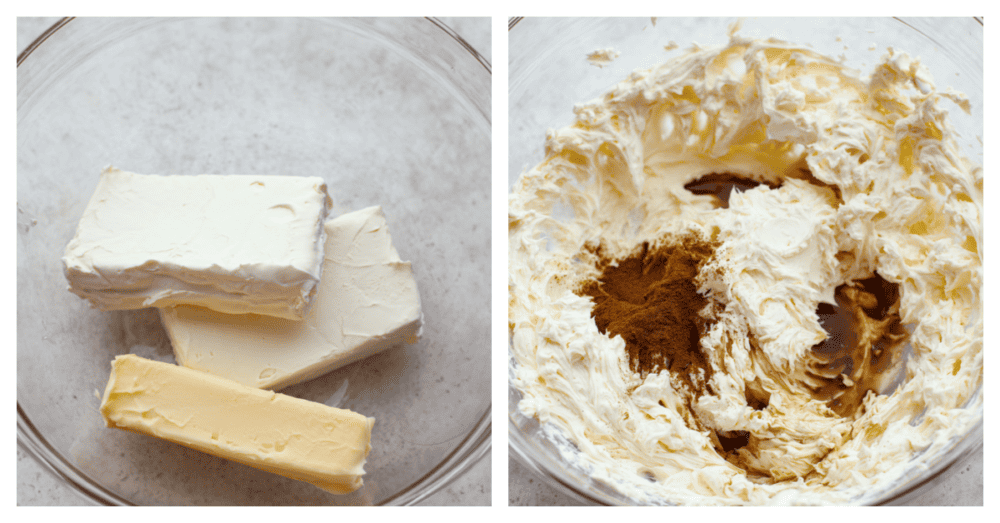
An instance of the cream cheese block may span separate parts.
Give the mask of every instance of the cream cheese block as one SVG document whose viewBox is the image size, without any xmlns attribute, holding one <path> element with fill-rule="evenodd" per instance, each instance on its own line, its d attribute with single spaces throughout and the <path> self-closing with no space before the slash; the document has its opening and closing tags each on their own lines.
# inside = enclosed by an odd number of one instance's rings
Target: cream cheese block
<svg viewBox="0 0 1000 523">
<path fill-rule="evenodd" d="M 102 310 L 120 310 L 193 304 L 232 314 L 253 313 L 300 320 L 308 308 L 321 274 L 324 241 L 323 226 L 331 202 L 322 177 L 243 175 L 141 175 L 107 167 L 62 258 L 70 290 Z"/>
<path fill-rule="evenodd" d="M 335 494 L 347 494 L 363 486 L 364 463 L 370 450 L 370 435 L 375 420 L 354 412 L 251 387 L 205 373 L 132 355 L 115 357 L 100 409 L 107 426 L 165 439 L 193 449 L 311 484 Z"/>
<path fill-rule="evenodd" d="M 177 306 L 160 309 L 161 317 L 170 337 L 178 364 L 234 380 L 252 387 L 277 389 L 307 380 L 402 343 L 416 343 L 422 331 L 422 316 L 417 285 L 409 262 L 401 261 L 395 248 L 381 207 L 369 207 L 331 219 L 325 224 L 326 246 L 323 275 L 311 308 L 302 321 L 292 321 L 250 314 L 238 315 L 223 314 L 197 306 Z"/>
</svg>

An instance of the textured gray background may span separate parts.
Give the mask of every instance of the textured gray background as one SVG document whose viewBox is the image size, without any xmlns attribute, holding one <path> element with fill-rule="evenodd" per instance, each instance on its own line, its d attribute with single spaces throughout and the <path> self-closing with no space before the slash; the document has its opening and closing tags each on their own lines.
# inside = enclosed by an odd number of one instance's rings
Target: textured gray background
<svg viewBox="0 0 1000 523">
<path fill-rule="evenodd" d="M 17 451 L 17 505 L 84 505 L 86 501 L 45 469 L 33 458 L 18 446 Z M 426 499 L 421 505 L 489 505 L 491 501 L 491 467 L 489 454 L 447 487 Z M 490 18 L 441 18 L 488 60 L 491 56 Z M 23 51 L 33 40 L 57 21 L 58 17 L 17 18 L 17 54 Z"/>
</svg>

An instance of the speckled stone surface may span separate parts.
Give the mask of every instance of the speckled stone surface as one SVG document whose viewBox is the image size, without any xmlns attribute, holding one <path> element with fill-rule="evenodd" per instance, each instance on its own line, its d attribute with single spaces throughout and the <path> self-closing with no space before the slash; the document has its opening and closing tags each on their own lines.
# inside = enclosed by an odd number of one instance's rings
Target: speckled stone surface
<svg viewBox="0 0 1000 523">
<path fill-rule="evenodd" d="M 88 501 L 68 487 L 18 446 L 17 453 L 17 505 L 87 505 Z M 468 471 L 442 490 L 432 495 L 420 504 L 424 505 L 490 505 L 491 468 L 489 454 Z M 443 21 L 454 29 L 487 59 L 491 56 L 490 20 L 486 18 L 444 18 Z M 19 53 L 37 37 L 60 18 L 54 17 L 19 18 L 17 25 L 17 52 Z"/>
</svg>

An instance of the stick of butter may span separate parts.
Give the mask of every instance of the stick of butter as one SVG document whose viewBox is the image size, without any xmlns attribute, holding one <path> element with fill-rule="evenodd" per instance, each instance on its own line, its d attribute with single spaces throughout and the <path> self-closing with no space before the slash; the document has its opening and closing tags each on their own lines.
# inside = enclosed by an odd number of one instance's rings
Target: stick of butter
<svg viewBox="0 0 1000 523">
<path fill-rule="evenodd" d="M 346 494 L 362 487 L 365 460 L 370 448 L 370 433 L 375 420 L 353 412 L 273 392 L 244 386 L 235 382 L 183 367 L 124 354 L 115 358 L 100 409 L 108 426 L 169 440 L 194 449 L 290 478 L 307 482 L 334 494 Z"/>
<path fill-rule="evenodd" d="M 322 177 L 235 175 L 160 176 L 135 174 L 108 167 L 103 173 L 62 259 L 70 290 L 102 310 L 123 310 L 191 303 L 233 314 L 250 312 L 292 319 L 303 318 L 320 279 L 324 245 L 323 228 L 330 200 Z"/>
<path fill-rule="evenodd" d="M 421 334 L 422 316 L 417 285 L 409 262 L 402 261 L 393 245 L 385 217 L 380 207 L 375 206 L 344 214 L 325 223 L 326 251 L 322 276 L 313 304 L 303 321 L 290 321 L 251 314 L 231 315 L 191 306 L 179 306 L 160 309 L 161 317 L 170 338 L 178 364 L 234 380 L 252 387 L 277 389 L 307 380 L 399 344 L 416 342 Z"/>
</svg>

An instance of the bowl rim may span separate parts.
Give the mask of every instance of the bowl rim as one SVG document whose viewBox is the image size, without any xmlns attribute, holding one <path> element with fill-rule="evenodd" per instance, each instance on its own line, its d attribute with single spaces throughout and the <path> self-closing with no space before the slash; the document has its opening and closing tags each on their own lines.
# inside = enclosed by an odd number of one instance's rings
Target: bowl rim
<svg viewBox="0 0 1000 523">
<path fill-rule="evenodd" d="M 461 37 L 456 31 L 436 17 L 423 17 L 453 38 L 464 48 L 485 68 L 488 73 L 492 74 L 491 65 L 490 60 L 482 55 L 470 44 Z M 47 29 L 30 43 L 25 48 L 17 57 L 17 66 L 21 65 L 33 51 L 37 49 L 46 40 L 57 32 L 67 24 L 78 17 L 63 17 Z"/>
<path fill-rule="evenodd" d="M 940 452 L 933 464 L 926 468 L 924 473 L 914 478 L 908 478 L 912 481 L 895 487 L 889 486 L 883 492 L 885 497 L 872 501 L 871 505 L 888 505 L 909 500 L 928 487 L 930 483 L 984 448 L 984 426 L 985 410 L 981 406 L 979 419 L 967 433 L 956 437 L 956 442 Z M 508 446 L 510 453 L 518 462 L 546 484 L 575 499 L 601 505 L 611 505 L 613 500 L 607 497 L 600 497 L 576 484 L 563 470 L 554 469 L 544 462 L 533 460 L 530 449 L 521 447 L 525 438 L 518 430 L 513 416 L 520 415 L 516 405 L 509 405 L 508 422 Z M 910 17 L 889 17 L 926 37 L 931 38 L 918 27 L 907 21 Z M 514 30 L 517 25 L 529 17 L 519 16 L 508 17 L 508 33 Z M 979 387 L 969 401 L 983 394 L 983 387 L 981 383 Z M 972 16 L 973 20 L 983 27 L 983 16 Z M 972 444 L 964 448 L 960 447 L 959 442 L 971 439 Z M 508 377 L 508 389 L 520 393 Z M 512 341 L 510 329 L 508 329 L 508 354 Z"/>
<path fill-rule="evenodd" d="M 462 440 L 439 463 L 409 485 L 381 501 L 376 505 L 414 505 L 441 490 L 470 469 L 491 451 L 492 437 L 492 400 Z M 32 422 L 18 400 L 17 405 L 17 446 L 22 449 L 49 473 L 60 479 L 76 493 L 91 503 L 112 506 L 132 506 L 136 505 L 95 481 L 64 457 L 62 453 L 50 443 Z M 435 17 L 421 17 L 452 38 L 475 59 L 488 75 L 493 76 L 490 60 L 481 54 L 448 25 Z M 17 68 L 24 64 L 29 56 L 49 39 L 77 17 L 63 17 L 32 41 L 17 57 Z"/>
<path fill-rule="evenodd" d="M 529 17 L 519 16 L 513 16 L 508 18 L 508 31 L 512 30 L 517 24 L 523 20 Z M 920 30 L 914 27 L 906 21 L 906 18 L 900 17 L 890 17 L 905 24 L 915 30 L 921 32 Z M 976 21 L 982 26 L 984 24 L 982 16 L 974 16 L 970 18 L 972 18 Z"/>
</svg>

